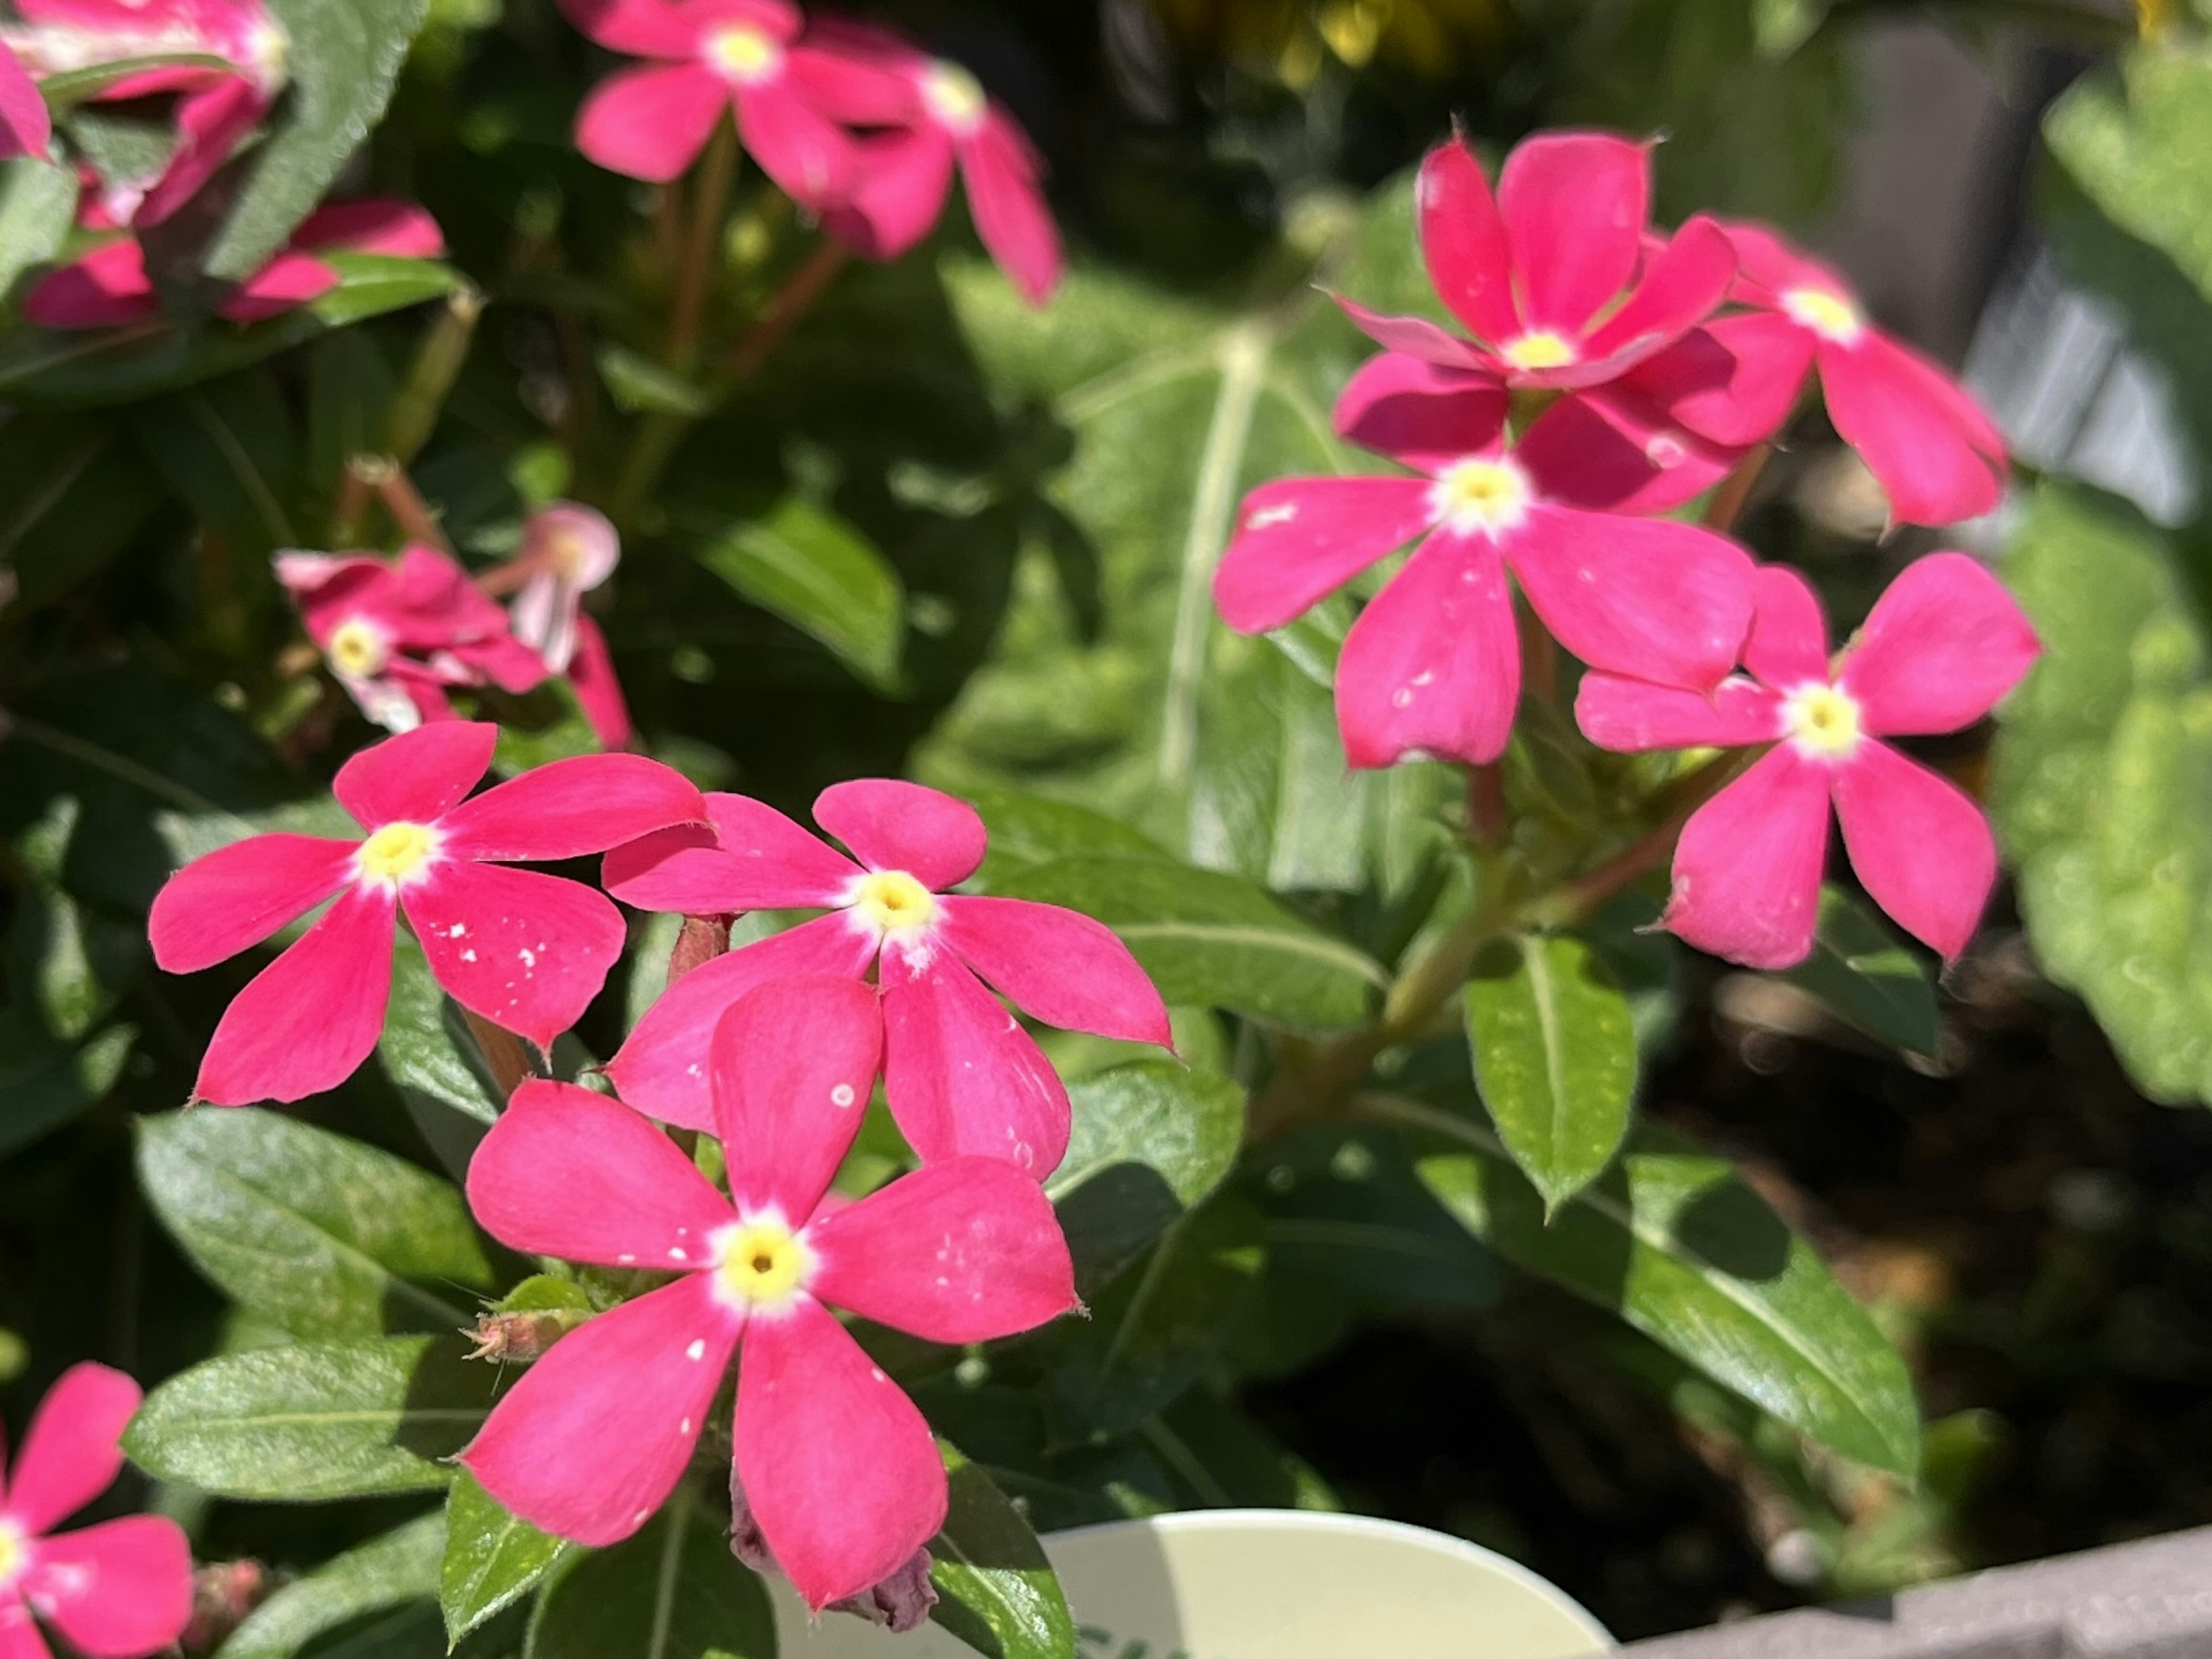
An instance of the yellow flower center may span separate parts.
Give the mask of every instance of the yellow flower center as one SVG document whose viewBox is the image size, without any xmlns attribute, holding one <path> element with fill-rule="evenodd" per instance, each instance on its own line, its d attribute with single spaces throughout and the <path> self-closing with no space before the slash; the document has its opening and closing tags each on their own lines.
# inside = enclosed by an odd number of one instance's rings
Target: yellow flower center
<svg viewBox="0 0 2212 1659">
<path fill-rule="evenodd" d="M 962 66 L 940 60 L 933 64 L 921 84 L 925 104 L 938 122 L 963 137 L 980 126 L 988 109 L 988 97 L 977 79 Z"/>
<path fill-rule="evenodd" d="M 356 854 L 356 866 L 360 879 L 396 887 L 416 878 L 436 854 L 438 836 L 431 826 L 408 822 L 394 822 L 380 828 L 368 837 Z"/>
<path fill-rule="evenodd" d="M 726 1235 L 716 1273 L 717 1285 L 726 1298 L 743 1308 L 775 1310 L 787 1304 L 805 1285 L 815 1268 L 816 1257 L 805 1243 L 780 1221 L 762 1219 L 742 1223 Z"/>
<path fill-rule="evenodd" d="M 934 917 L 939 908 L 934 896 L 912 875 L 900 870 L 872 872 L 856 883 L 850 902 L 852 910 L 875 927 L 888 933 L 905 932 L 926 927 Z"/>
<path fill-rule="evenodd" d="M 774 77 L 782 65 L 782 50 L 772 38 L 757 28 L 741 26 L 726 29 L 713 36 L 708 46 L 708 57 L 720 72 L 741 84 L 754 85 Z"/>
<path fill-rule="evenodd" d="M 380 672 L 390 659 L 385 635 L 370 622 L 358 617 L 347 620 L 333 633 L 327 647 L 328 658 L 338 673 L 354 678 L 369 678 Z"/>
<path fill-rule="evenodd" d="M 10 1585 L 28 1563 L 30 1553 L 29 1541 L 21 1528 L 13 1522 L 0 1520 L 0 1589 Z"/>
<path fill-rule="evenodd" d="M 1828 684 L 1808 684 L 1789 696 L 1783 708 L 1785 729 L 1802 750 L 1818 757 L 1840 759 L 1847 757 L 1856 749 L 1861 736 L 1860 707 L 1849 695 Z"/>
<path fill-rule="evenodd" d="M 1431 507 L 1437 519 L 1461 534 L 1485 532 L 1493 533 L 1516 526 L 1525 517 L 1533 495 L 1526 476 L 1513 462 L 1465 459 L 1449 465 L 1438 477 L 1431 495 Z"/>
<path fill-rule="evenodd" d="M 1791 289 L 1783 295 L 1783 305 L 1787 314 L 1796 323 L 1831 341 L 1845 344 L 1856 340 L 1864 325 L 1857 308 L 1850 300 L 1834 291 L 1822 288 L 1807 287 Z"/>
<path fill-rule="evenodd" d="M 1528 372 L 1566 367 L 1577 361 L 1577 353 L 1573 344 L 1555 331 L 1544 331 L 1527 334 L 1504 346 L 1500 355 L 1513 367 Z"/>
</svg>

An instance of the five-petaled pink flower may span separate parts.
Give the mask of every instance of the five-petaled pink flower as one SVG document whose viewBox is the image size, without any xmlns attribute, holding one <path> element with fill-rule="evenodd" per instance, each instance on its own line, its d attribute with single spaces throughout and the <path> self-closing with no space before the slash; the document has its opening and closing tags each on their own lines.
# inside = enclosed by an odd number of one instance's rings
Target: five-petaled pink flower
<svg viewBox="0 0 2212 1659">
<path fill-rule="evenodd" d="M 1119 939 L 1102 923 L 1052 904 L 944 892 L 975 872 L 988 848 L 984 823 L 966 802 L 912 783 L 871 779 L 836 785 L 817 798 L 814 820 L 861 860 L 855 864 L 772 808 L 742 795 L 708 795 L 714 834 L 672 830 L 610 854 L 603 874 L 609 892 L 639 908 L 702 915 L 775 908 L 823 908 L 834 912 L 703 963 L 668 988 L 607 1068 L 626 1101 L 668 1122 L 703 1129 L 712 1123 L 706 1064 L 711 1035 L 722 1012 L 752 988 L 785 974 L 823 973 L 859 979 L 874 964 L 883 999 L 888 1105 L 911 1145 L 926 1162 L 970 1152 L 1007 1159 L 1040 1181 L 1059 1165 L 1069 1139 L 1070 1106 L 1063 1084 L 1029 1034 L 984 988 L 984 980 L 1030 1015 L 1053 1026 L 1165 1046 L 1172 1042 L 1166 1010 L 1156 988 Z"/>
<path fill-rule="evenodd" d="M 222 64 L 167 64 L 125 76 L 96 94 L 100 101 L 124 101 L 174 94 L 179 143 L 151 175 L 102 179 L 100 206 L 114 222 L 153 226 L 173 214 L 222 166 L 272 107 L 287 79 L 289 41 L 262 0 L 16 0 L 22 23 L 0 32 L 37 76 L 154 57 L 191 56 L 222 59 Z"/>
<path fill-rule="evenodd" d="M 799 12 L 786 0 L 560 0 L 565 15 L 595 43 L 616 52 L 658 61 L 617 71 L 592 91 L 579 113 L 575 141 L 585 156 L 611 171 L 658 183 L 679 176 L 699 155 L 726 112 L 733 112 L 739 137 L 767 175 L 800 204 L 818 210 L 847 190 L 854 162 L 853 141 L 836 123 L 814 106 L 791 68 L 791 45 L 803 27 Z"/>
<path fill-rule="evenodd" d="M 0 161 L 25 156 L 45 157 L 52 140 L 51 115 L 43 96 L 9 46 L 0 41 Z"/>
<path fill-rule="evenodd" d="M 1869 893 L 1900 926 L 1949 959 L 1970 940 L 1996 877 L 1996 849 L 1979 807 L 1958 788 L 1879 739 L 1954 732 L 1984 716 L 2027 672 L 2040 649 L 2031 625 L 2000 583 L 1967 555 L 1940 552 L 1916 562 L 1890 586 L 1832 666 L 1819 600 L 1802 577 L 1778 566 L 1759 571 L 1758 615 L 1744 655 L 1747 675 L 1731 678 L 1711 697 L 1598 673 L 1583 677 L 1576 708 L 1581 728 L 1600 747 L 1626 752 L 1692 746 L 1774 746 L 1690 817 L 1674 854 L 1673 895 L 1663 925 L 1697 947 L 1757 968 L 1783 968 L 1804 958 L 1814 942 L 1832 804 L 1853 867 Z"/>
<path fill-rule="evenodd" d="M 250 948 L 335 895 L 331 908 L 241 991 L 222 1016 L 202 1063 L 195 1097 L 222 1105 L 299 1099 L 342 1083 L 376 1045 L 387 1000 L 397 913 L 404 909 L 438 982 L 467 1009 L 545 1048 L 582 1014 L 623 947 L 620 913 L 603 894 L 576 882 L 503 866 L 512 861 L 553 861 L 594 854 L 667 826 L 705 818 L 698 791 L 672 769 L 641 757 L 600 754 L 555 762 L 464 800 L 490 764 L 499 730 L 492 725 L 454 721 L 429 725 L 358 751 L 337 774 L 336 799 L 369 834 L 361 842 L 283 833 L 258 836 L 206 854 L 172 876 L 153 904 L 149 929 L 157 963 L 169 973 L 197 972 Z"/>
<path fill-rule="evenodd" d="M 582 594 L 601 586 L 611 576 L 622 556 L 619 535 L 604 514 L 578 503 L 559 501 L 532 514 L 525 526 L 521 545 L 514 559 L 485 576 L 485 591 L 512 593 L 508 620 L 515 639 L 538 653 L 548 671 L 568 678 L 601 744 L 611 750 L 626 745 L 632 734 L 631 722 L 604 633 L 580 605 Z"/>
<path fill-rule="evenodd" d="M 1354 376 L 1337 409 L 1338 430 L 1428 475 L 1422 477 L 1364 476 L 1280 479 L 1248 495 L 1213 585 L 1218 609 L 1231 628 L 1251 634 L 1278 628 L 1403 544 L 1421 538 L 1419 549 L 1354 622 L 1338 663 L 1335 700 L 1346 754 L 1353 767 L 1382 767 L 1414 753 L 1483 763 L 1497 757 L 1507 742 L 1519 696 L 1519 652 L 1508 570 L 1539 617 L 1569 650 L 1594 666 L 1703 690 L 1720 683 L 1734 665 L 1750 619 L 1753 562 L 1733 542 L 1695 525 L 1624 515 L 1675 505 L 1719 473 L 1687 447 L 1656 449 L 1580 395 L 1560 399 L 1513 445 L 1505 437 L 1508 393 L 1494 376 L 1386 352 Z"/>
<path fill-rule="evenodd" d="M 1475 337 L 1465 340 L 1423 319 L 1385 317 L 1340 299 L 1346 313 L 1379 343 L 1443 368 L 1487 370 L 1518 387 L 1571 388 L 1600 386 L 1668 343 L 1721 305 L 1738 272 L 1736 252 L 1714 221 L 1695 217 L 1664 242 L 1646 239 L 1650 186 L 1649 147 L 1601 133 L 1567 131 L 1537 135 L 1517 146 L 1502 168 L 1496 198 L 1464 139 L 1456 138 L 1431 151 L 1419 173 L 1417 199 L 1422 251 L 1432 283 L 1445 306 Z"/>
<path fill-rule="evenodd" d="M 49 1650 L 33 1623 L 33 1615 L 56 1629 L 75 1651 L 102 1659 L 136 1659 L 170 1647 L 185 1630 L 192 1612 L 191 1562 L 186 1538 L 174 1522 L 161 1516 L 131 1515 L 57 1535 L 52 1528 L 106 1491 L 123 1467 L 118 1436 L 140 1404 L 142 1392 L 130 1376 L 97 1364 L 82 1363 L 64 1372 L 43 1400 L 31 1423 L 0 1501 L 0 1653 L 10 1659 L 46 1659 Z"/>
<path fill-rule="evenodd" d="M 301 223 L 285 250 L 228 295 L 218 309 L 222 317 L 241 325 L 258 322 L 311 302 L 339 285 L 341 274 L 318 254 L 343 252 L 427 258 L 443 253 L 443 238 L 434 221 L 419 207 L 395 201 L 365 199 L 324 206 Z M 70 330 L 100 328 L 141 321 L 160 314 L 160 301 L 138 240 L 128 236 L 104 243 L 52 271 L 33 288 L 22 305 L 26 319 L 44 327 Z"/>
<path fill-rule="evenodd" d="M 856 1134 L 877 1077 L 881 1030 L 872 994 L 853 981 L 800 975 L 758 988 L 728 1013 L 713 1038 L 714 1099 L 731 1194 L 726 1200 L 659 1129 L 618 1103 L 566 1085 L 527 1082 L 475 1152 L 466 1186 L 474 1213 L 494 1236 L 516 1249 L 611 1267 L 676 1272 L 678 1279 L 579 1326 L 535 1363 L 497 1407 L 460 1460 L 503 1505 L 541 1528 L 596 1547 L 631 1535 L 680 1480 L 732 1358 L 742 1346 L 736 1401 L 734 1472 L 775 1558 L 814 1609 L 868 1589 L 908 1563 L 943 1523 L 948 1496 L 944 1470 L 927 1422 L 829 1310 L 832 1305 L 933 1342 L 963 1345 L 1028 1331 L 1077 1306 L 1068 1249 L 1042 1189 L 1000 1160 L 966 1156 L 929 1165 L 848 1205 L 824 1200 L 831 1179 Z"/>
<path fill-rule="evenodd" d="M 1048 301 L 1062 275 L 1061 243 L 1040 185 L 1045 165 L 1020 127 L 963 66 L 927 55 L 886 30 L 831 18 L 815 23 L 793 54 L 793 69 L 817 107 L 856 127 L 883 130 L 859 141 L 848 194 L 823 211 L 823 226 L 836 238 L 869 258 L 890 259 L 908 252 L 927 234 L 943 210 L 957 164 L 979 238 L 1032 306 Z"/>
</svg>

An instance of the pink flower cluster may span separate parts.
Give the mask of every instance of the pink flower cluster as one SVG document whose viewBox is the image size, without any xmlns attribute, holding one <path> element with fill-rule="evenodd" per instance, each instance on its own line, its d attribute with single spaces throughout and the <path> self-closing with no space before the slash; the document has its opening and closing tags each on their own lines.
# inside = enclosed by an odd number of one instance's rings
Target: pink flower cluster
<svg viewBox="0 0 2212 1659">
<path fill-rule="evenodd" d="M 1832 672 L 1817 606 L 1799 577 L 1757 565 L 1724 534 L 1666 515 L 1712 488 L 1787 422 L 1814 367 L 1832 421 L 1885 488 L 1896 521 L 1937 526 L 1990 511 L 2001 496 L 2006 452 L 1987 417 L 1940 370 L 1869 324 L 1842 278 L 1762 228 L 1693 218 L 1669 237 L 1649 228 L 1649 148 L 1599 133 L 1533 137 L 1511 153 L 1493 190 L 1463 140 L 1440 146 L 1424 161 L 1416 198 L 1421 245 L 1436 291 L 1468 334 L 1343 303 L 1352 320 L 1386 349 L 1353 377 L 1334 411 L 1338 432 L 1416 475 L 1282 479 L 1251 493 L 1215 576 L 1216 605 L 1230 626 L 1250 634 L 1278 628 L 1410 542 L 1416 550 L 1360 612 L 1341 649 L 1334 693 L 1347 757 L 1361 768 L 1423 755 L 1486 764 L 1505 750 L 1522 692 L 1516 590 L 1536 621 L 1589 668 L 1577 708 L 1585 734 L 1608 749 L 1773 744 L 1773 751 L 1692 818 L 1680 846 L 1667 925 L 1699 946 L 1764 967 L 1793 963 L 1809 951 L 1832 793 L 1853 860 L 1872 895 L 1909 931 L 1949 957 L 1969 939 L 1996 878 L 1995 848 L 1979 810 L 1963 793 L 1876 739 L 1957 730 L 1984 716 L 2029 667 L 2038 647 L 2025 619 L 1996 581 L 1962 554 L 1938 554 L 1909 568 Z"/>
<path fill-rule="evenodd" d="M 561 0 L 575 25 L 600 46 L 648 62 L 616 72 L 591 92 L 577 117 L 576 143 L 588 158 L 613 171 L 657 183 L 676 179 L 695 161 L 726 113 L 733 118 L 743 143 L 766 174 L 851 250 L 870 258 L 892 259 L 920 242 L 942 212 L 957 167 L 981 241 L 1031 303 L 1042 303 L 1057 286 L 1062 263 L 1060 240 L 1040 187 L 1044 165 L 1018 125 L 963 66 L 929 56 L 884 30 L 839 19 L 807 22 L 789 0 Z"/>
</svg>

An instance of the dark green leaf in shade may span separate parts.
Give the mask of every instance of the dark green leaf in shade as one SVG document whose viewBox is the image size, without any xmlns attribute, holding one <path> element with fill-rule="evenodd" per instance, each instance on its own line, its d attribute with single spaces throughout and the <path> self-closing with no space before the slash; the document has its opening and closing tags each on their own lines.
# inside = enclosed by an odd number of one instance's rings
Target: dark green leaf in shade
<svg viewBox="0 0 2212 1659">
<path fill-rule="evenodd" d="M 939 1441 L 950 1485 L 945 1524 L 927 1546 L 932 1559 L 931 1577 L 941 1598 L 930 1613 L 933 1620 L 981 1653 L 1000 1659 L 1076 1659 L 1075 1627 L 1055 1574 L 1028 1522 L 983 1471 L 946 1442 Z"/>
<path fill-rule="evenodd" d="M 448 1639 L 455 1644 L 532 1591 L 567 1547 L 563 1540 L 546 1534 L 510 1513 L 488 1494 L 472 1475 L 459 1471 L 448 1492 L 445 1517 L 444 1553 L 439 1577 L 439 1598 Z"/>
<path fill-rule="evenodd" d="M 439 1564 L 445 1549 L 445 1518 L 434 1511 L 340 1554 L 276 1593 L 234 1632 L 218 1651 L 217 1659 L 294 1659 L 312 1648 L 319 1655 L 330 1650 L 318 1639 L 343 1630 L 349 1638 L 339 1652 L 382 1655 L 388 1650 L 381 1643 L 363 1648 L 363 1638 L 403 1639 L 426 1624 L 434 1631 Z"/>
<path fill-rule="evenodd" d="M 71 413 L 10 422 L 7 444 L 0 446 L 0 558 L 15 574 L 16 588 L 9 609 L 28 611 L 64 597 L 106 568 L 166 497 L 161 481 L 118 423 L 94 415 Z"/>
<path fill-rule="evenodd" d="M 203 523 L 240 555 L 259 562 L 277 550 L 299 545 L 302 539 L 290 516 L 289 502 L 302 459 L 293 414 L 271 370 L 258 367 L 148 404 L 134 411 L 131 424 L 135 439 L 176 493 L 187 501 Z"/>
<path fill-rule="evenodd" d="M 294 1503 L 443 1488 L 454 1474 L 449 1460 L 473 1437 L 491 1407 L 498 1377 L 493 1368 L 468 1361 L 459 1340 L 410 1337 L 306 1342 L 252 1350 L 203 1362 L 154 1389 L 124 1437 L 126 1454 L 150 1474 L 221 1497 Z"/>
<path fill-rule="evenodd" d="M 527 1659 L 775 1659 L 777 1648 L 773 1616 L 765 1587 L 731 1553 L 726 1516 L 703 1504 L 687 1481 L 638 1534 L 605 1550 L 576 1556 L 542 1594 L 528 1631 Z"/>
<path fill-rule="evenodd" d="M 1574 937 L 1529 935 L 1496 940 L 1479 955 L 1462 996 L 1465 1023 L 1478 1088 L 1504 1144 L 1553 1209 L 1603 1171 L 1626 1132 L 1637 1080 L 1638 1056 L 1633 1018 L 1626 998 L 1589 946 Z"/>
<path fill-rule="evenodd" d="M 1935 984 L 1927 967 L 1865 904 L 1832 884 L 1822 889 L 1817 936 L 1811 956 L 1782 976 L 1814 997 L 1834 1015 L 1864 1034 L 1898 1049 L 1932 1055 L 1938 1043 L 1939 1029 Z"/>
<path fill-rule="evenodd" d="M 760 520 L 732 525 L 707 541 L 697 553 L 701 563 L 744 598 L 818 641 L 868 684 L 884 692 L 896 690 L 905 632 L 905 592 L 898 575 L 880 550 L 852 525 L 824 507 L 795 495 L 786 498 Z"/>
</svg>

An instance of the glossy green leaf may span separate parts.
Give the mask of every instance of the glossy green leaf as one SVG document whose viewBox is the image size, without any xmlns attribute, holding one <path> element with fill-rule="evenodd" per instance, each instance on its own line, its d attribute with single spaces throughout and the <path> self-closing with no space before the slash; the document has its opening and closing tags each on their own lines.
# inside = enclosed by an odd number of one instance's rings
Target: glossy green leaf
<svg viewBox="0 0 2212 1659">
<path fill-rule="evenodd" d="M 759 1579 L 735 1559 L 729 1545 L 726 1513 L 718 1517 L 686 1483 L 638 1534 L 618 1546 L 577 1558 L 542 1595 L 530 1626 L 526 1659 L 775 1659 L 777 1645 L 769 1598 Z"/>
<path fill-rule="evenodd" d="M 379 1061 L 403 1094 L 450 1110 L 486 1126 L 496 1121 L 504 1103 L 461 1013 L 436 981 L 418 945 L 404 934 L 398 942 L 385 1025 L 378 1047 Z"/>
<path fill-rule="evenodd" d="M 1649 1124 L 1637 1129 L 1614 1170 L 1564 1203 L 1547 1224 L 1543 1200 L 1487 1126 L 1408 1101 L 1376 1101 L 1371 1109 L 1416 1136 L 1420 1178 L 1467 1229 L 1505 1258 L 1610 1310 L 1674 1354 L 1798 1431 L 1857 1461 L 1911 1478 L 1918 1467 L 1919 1419 L 1911 1377 L 1903 1360 L 1814 1252 L 1725 1161 Z"/>
<path fill-rule="evenodd" d="M 966 797 L 983 817 L 988 835 L 988 852 L 979 873 L 988 889 L 1019 870 L 1065 857 L 1080 855 L 1167 859 L 1170 855 L 1133 828 L 1101 812 L 1056 799 L 1021 791 L 994 787 L 969 791 Z"/>
<path fill-rule="evenodd" d="M 1595 1179 L 1610 1162 L 1626 1131 L 1637 1081 L 1638 1055 L 1632 1013 L 1618 984 L 1585 942 L 1568 936 L 1521 935 L 1493 942 L 1477 957 L 1462 997 L 1465 1023 L 1478 1088 L 1504 1144 L 1552 1208 Z"/>
<path fill-rule="evenodd" d="M 217 1496 L 293 1503 L 442 1488 L 453 1476 L 449 1459 L 472 1438 L 492 1406 L 495 1373 L 487 1365 L 465 1360 L 464 1346 L 453 1339 L 410 1337 L 304 1342 L 236 1353 L 202 1363 L 155 1388 L 125 1433 L 125 1450 L 148 1474 Z"/>
<path fill-rule="evenodd" d="M 748 600 L 782 619 L 825 646 L 867 684 L 884 691 L 896 690 L 905 631 L 905 596 L 899 576 L 879 550 L 854 526 L 827 509 L 801 497 L 790 496 L 758 520 L 734 524 L 707 542 L 697 553 L 702 564 Z"/>
<path fill-rule="evenodd" d="M 80 188 L 69 168 L 30 157 L 20 157 L 0 164 L 0 300 L 3 300 L 25 272 L 56 257 L 70 231 Z"/>
<path fill-rule="evenodd" d="M 1073 908 L 1107 923 L 1121 936 L 1170 1003 L 1216 1006 L 1295 1027 L 1322 1030 L 1351 1027 L 1364 1019 L 1372 996 L 1387 981 L 1381 969 L 1358 950 L 1299 919 L 1261 889 L 1238 877 L 1166 862 L 1120 858 L 1070 857 L 1016 872 L 997 886 L 1001 894 Z"/>
<path fill-rule="evenodd" d="M 1782 976 L 1818 999 L 1832 1013 L 1869 1036 L 1899 1049 L 1927 1055 L 1935 1052 L 1940 1035 L 1935 985 L 1928 967 L 1860 902 L 1835 886 L 1826 886 L 1821 894 L 1818 929 L 1812 955 Z"/>
<path fill-rule="evenodd" d="M 1076 1659 L 1076 1629 L 1057 1578 L 1030 1523 L 982 1470 L 947 1443 L 939 1442 L 948 1475 L 948 1507 L 945 1525 L 927 1546 L 932 1559 L 931 1577 L 941 1598 L 931 1612 L 932 1620 L 994 1659 Z"/>
<path fill-rule="evenodd" d="M 451 267 L 434 260 L 331 249 L 316 256 L 339 275 L 340 283 L 310 302 L 307 311 L 325 327 L 337 329 L 450 295 L 462 285 L 462 278 Z"/>
<path fill-rule="evenodd" d="M 354 1653 L 362 1637 L 396 1635 L 422 1625 L 427 1613 L 434 1623 L 440 1561 L 446 1547 L 445 1517 L 432 1512 L 337 1556 L 276 1593 L 234 1631 L 217 1652 L 217 1659 L 294 1659 L 306 1651 L 325 1652 L 318 1639 L 343 1630 L 352 1637 L 342 1651 Z"/>
<path fill-rule="evenodd" d="M 2212 46 L 2161 40 L 2124 52 L 2114 71 L 2085 76 L 2053 105 L 2045 118 L 2044 134 L 2051 151 L 2108 216 L 2135 236 L 2163 251 L 2212 299 Z"/>
<path fill-rule="evenodd" d="M 567 1547 L 564 1540 L 541 1532 L 499 1505 L 465 1469 L 457 1474 L 447 1496 L 442 1562 L 439 1575 L 439 1597 L 447 1638 L 455 1644 L 533 1590 Z"/>
</svg>

